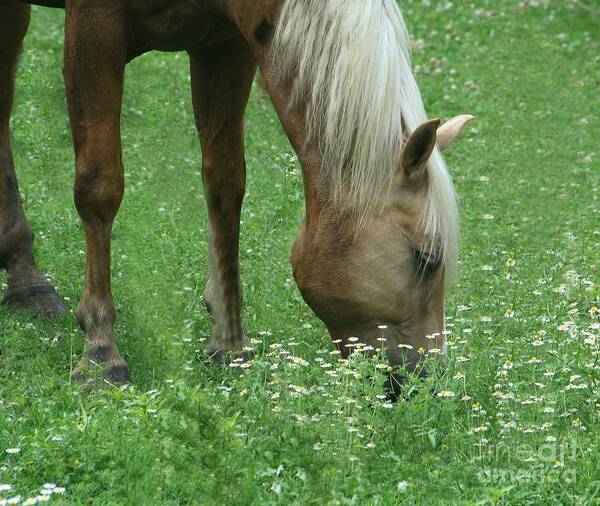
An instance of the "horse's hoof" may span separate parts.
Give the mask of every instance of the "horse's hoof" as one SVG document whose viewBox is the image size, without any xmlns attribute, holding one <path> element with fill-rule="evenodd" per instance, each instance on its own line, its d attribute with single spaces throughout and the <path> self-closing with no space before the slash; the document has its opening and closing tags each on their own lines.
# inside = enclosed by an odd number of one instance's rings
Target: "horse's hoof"
<svg viewBox="0 0 600 506">
<path fill-rule="evenodd" d="M 45 283 L 17 289 L 7 289 L 1 303 L 16 309 L 20 309 L 39 317 L 50 318 L 61 316 L 67 314 L 66 308 L 53 286 L 47 283 Z"/>
<path fill-rule="evenodd" d="M 233 363 L 243 363 L 252 360 L 254 354 L 253 351 L 246 351 L 242 349 L 238 350 L 228 350 L 222 349 L 217 346 L 213 346 L 209 345 L 207 351 L 212 361 L 217 364 L 227 366 Z"/>
<path fill-rule="evenodd" d="M 129 385 L 132 383 L 129 375 L 127 364 L 123 363 L 97 363 L 85 357 L 80 360 L 77 367 L 73 372 L 72 377 L 73 381 L 80 384 L 87 390 L 96 390 L 116 388 L 122 385 Z"/>
</svg>

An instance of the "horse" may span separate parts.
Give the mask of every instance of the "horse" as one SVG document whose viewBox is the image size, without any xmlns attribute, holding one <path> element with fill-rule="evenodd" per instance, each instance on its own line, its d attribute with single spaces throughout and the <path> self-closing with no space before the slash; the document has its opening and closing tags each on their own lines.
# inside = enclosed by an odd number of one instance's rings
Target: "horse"
<svg viewBox="0 0 600 506">
<path fill-rule="evenodd" d="M 202 154 L 202 175 L 209 220 L 209 271 L 203 297 L 214 322 L 207 351 L 216 361 L 227 362 L 248 344 L 240 314 L 242 299 L 239 260 L 240 214 L 245 190 L 244 113 L 257 70 L 302 167 L 306 213 L 291 251 L 293 274 L 304 300 L 323 322 L 344 357 L 357 339 L 371 352 L 384 351 L 390 363 L 416 370 L 425 350 L 445 352 L 444 291 L 456 276 L 459 228 L 457 197 L 441 152 L 453 142 L 473 116 L 461 115 L 443 124 L 438 119 L 428 120 L 410 62 L 410 44 L 404 18 L 395 0 L 30 0 L 4 0 L 0 7 L 0 266 L 9 273 L 3 303 L 49 317 L 65 313 L 65 306 L 36 263 L 32 249 L 34 236 L 23 213 L 9 140 L 9 120 L 18 52 L 29 25 L 30 3 L 65 8 L 64 78 L 75 156 L 74 203 L 84 226 L 87 252 L 84 290 L 75 314 L 85 335 L 84 352 L 73 374 L 80 382 L 96 377 L 111 384 L 131 382 L 128 367 L 116 345 L 113 330 L 116 314 L 111 291 L 110 258 L 111 229 L 124 193 L 124 175 L 121 155 L 120 116 L 125 65 L 148 51 L 185 51 L 189 54 L 193 106 Z"/>
</svg>

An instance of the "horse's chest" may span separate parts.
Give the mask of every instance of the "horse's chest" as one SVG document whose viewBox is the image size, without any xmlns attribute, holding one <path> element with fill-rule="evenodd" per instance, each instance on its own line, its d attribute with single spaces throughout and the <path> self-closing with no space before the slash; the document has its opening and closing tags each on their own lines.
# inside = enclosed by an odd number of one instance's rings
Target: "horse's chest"
<svg viewBox="0 0 600 506">
<path fill-rule="evenodd" d="M 151 50 L 176 51 L 211 45 L 216 42 L 234 37 L 238 32 L 237 28 L 232 23 L 217 15 L 209 2 L 186 0 L 133 0 L 130 24 L 132 52 L 136 55 Z"/>
</svg>

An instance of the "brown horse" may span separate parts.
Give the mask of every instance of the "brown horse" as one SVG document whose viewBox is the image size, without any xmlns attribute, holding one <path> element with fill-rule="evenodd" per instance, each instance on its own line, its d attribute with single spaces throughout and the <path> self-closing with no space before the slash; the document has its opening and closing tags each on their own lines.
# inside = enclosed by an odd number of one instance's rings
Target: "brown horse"
<svg viewBox="0 0 600 506">
<path fill-rule="evenodd" d="M 444 286 L 456 268 L 458 228 L 457 207 L 452 183 L 439 151 L 451 143 L 471 116 L 461 116 L 440 127 L 438 120 L 428 121 L 410 66 L 406 28 L 395 0 L 65 0 L 40 0 L 34 3 L 66 7 L 64 76 L 76 158 L 74 200 L 85 229 L 87 248 L 86 281 L 76 315 L 85 334 L 84 354 L 75 373 L 82 380 L 99 369 L 108 382 L 129 382 L 128 369 L 116 346 L 112 329 L 116 316 L 110 285 L 110 242 L 112 226 L 124 192 L 120 131 L 120 115 L 125 65 L 133 58 L 151 50 L 186 50 L 190 58 L 194 110 L 203 154 L 203 180 L 208 207 L 210 236 L 209 277 L 203 296 L 215 322 L 208 350 L 218 360 L 243 349 L 246 343 L 240 313 L 239 226 L 245 183 L 244 142 L 244 113 L 257 67 L 291 143 L 303 166 L 306 214 L 291 255 L 295 278 L 306 302 L 325 323 L 344 355 L 351 336 L 375 349 L 383 345 L 377 340 L 384 331 L 389 361 L 414 368 L 420 357 L 419 349 L 444 348 Z M 33 236 L 22 210 L 9 144 L 9 121 L 16 56 L 29 22 L 29 7 L 14 0 L 2 0 L 0 7 L 0 265 L 9 272 L 4 302 L 38 314 L 53 315 L 65 312 L 63 304 L 36 265 L 32 251 Z"/>
</svg>

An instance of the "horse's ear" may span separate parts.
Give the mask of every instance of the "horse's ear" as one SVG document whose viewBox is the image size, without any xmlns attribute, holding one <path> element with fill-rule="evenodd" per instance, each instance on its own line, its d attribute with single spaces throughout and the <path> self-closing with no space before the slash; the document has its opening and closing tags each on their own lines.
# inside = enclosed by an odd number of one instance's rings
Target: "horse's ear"
<svg viewBox="0 0 600 506">
<path fill-rule="evenodd" d="M 406 142 L 402 150 L 401 159 L 401 168 L 410 179 L 414 179 L 425 173 L 425 167 L 436 145 L 437 137 L 437 131 L 440 125 L 440 119 L 433 119 L 422 124 L 414 130 Z"/>
<path fill-rule="evenodd" d="M 445 150 L 453 143 L 460 134 L 465 125 L 475 118 L 471 115 L 461 115 L 453 118 L 444 123 L 438 130 L 437 135 L 437 143 L 440 150 Z"/>
</svg>

